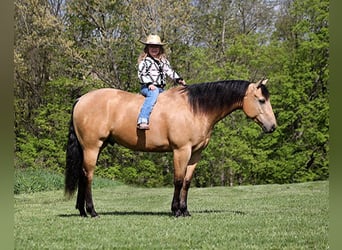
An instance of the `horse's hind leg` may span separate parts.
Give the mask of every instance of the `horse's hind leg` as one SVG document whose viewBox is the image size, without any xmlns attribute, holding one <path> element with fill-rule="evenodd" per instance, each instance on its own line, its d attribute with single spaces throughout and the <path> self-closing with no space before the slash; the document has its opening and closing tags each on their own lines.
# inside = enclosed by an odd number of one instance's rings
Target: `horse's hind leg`
<svg viewBox="0 0 342 250">
<path fill-rule="evenodd" d="M 83 172 L 79 181 L 79 187 L 77 201 L 76 208 L 79 209 L 81 217 L 82 216 L 87 216 L 85 210 L 93 217 L 97 217 L 97 214 L 94 207 L 92 196 L 92 184 L 93 176 L 98 156 L 99 152 L 99 149 L 94 149 L 90 150 L 88 149 L 84 151 Z"/>
<path fill-rule="evenodd" d="M 78 209 L 80 213 L 81 216 L 86 217 L 87 217 L 87 215 L 85 211 L 85 198 L 86 180 L 87 180 L 85 175 L 83 171 L 82 172 L 80 175 L 79 181 L 78 184 L 78 190 L 76 204 L 76 209 Z"/>
</svg>

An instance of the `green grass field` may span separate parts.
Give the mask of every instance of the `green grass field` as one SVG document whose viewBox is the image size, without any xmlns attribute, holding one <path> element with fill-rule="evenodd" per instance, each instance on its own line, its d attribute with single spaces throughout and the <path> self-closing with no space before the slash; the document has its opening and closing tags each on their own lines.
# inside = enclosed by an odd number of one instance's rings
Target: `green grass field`
<svg viewBox="0 0 342 250">
<path fill-rule="evenodd" d="M 188 204 L 192 217 L 175 218 L 171 216 L 170 207 L 173 189 L 169 188 L 139 188 L 122 185 L 94 189 L 93 194 L 96 209 L 100 216 L 99 218 L 80 218 L 75 207 L 75 197 L 71 200 L 65 200 L 62 190 L 15 195 L 15 225 L 14 236 L 16 249 L 292 249 L 328 249 L 328 181 L 297 184 L 248 186 L 232 187 L 194 188 L 190 189 Z"/>
</svg>

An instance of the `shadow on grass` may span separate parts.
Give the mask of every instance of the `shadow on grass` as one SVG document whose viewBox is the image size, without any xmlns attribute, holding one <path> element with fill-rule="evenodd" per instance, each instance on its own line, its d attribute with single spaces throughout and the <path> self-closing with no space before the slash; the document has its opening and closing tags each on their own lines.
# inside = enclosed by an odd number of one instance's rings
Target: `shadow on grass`
<svg viewBox="0 0 342 250">
<path fill-rule="evenodd" d="M 98 215 L 101 216 L 137 216 L 135 215 L 144 216 L 161 216 L 174 217 L 171 212 L 165 212 L 159 211 L 161 212 L 145 211 L 113 211 L 109 212 L 99 212 Z M 200 210 L 198 211 L 191 211 L 191 214 L 204 214 L 225 213 L 230 213 L 240 215 L 245 215 L 246 213 L 242 211 L 222 210 Z M 63 214 L 57 215 L 60 217 L 77 217 L 81 216 L 77 213 L 72 213 L 74 214 Z"/>
</svg>

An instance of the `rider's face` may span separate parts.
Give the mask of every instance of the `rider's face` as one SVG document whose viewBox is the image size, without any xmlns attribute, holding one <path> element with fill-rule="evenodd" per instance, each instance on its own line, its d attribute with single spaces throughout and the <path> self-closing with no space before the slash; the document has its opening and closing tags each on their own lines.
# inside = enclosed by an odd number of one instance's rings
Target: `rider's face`
<svg viewBox="0 0 342 250">
<path fill-rule="evenodd" d="M 158 56 L 160 52 L 160 47 L 162 46 L 158 45 L 148 45 L 148 50 L 149 54 L 153 57 L 157 57 Z"/>
</svg>

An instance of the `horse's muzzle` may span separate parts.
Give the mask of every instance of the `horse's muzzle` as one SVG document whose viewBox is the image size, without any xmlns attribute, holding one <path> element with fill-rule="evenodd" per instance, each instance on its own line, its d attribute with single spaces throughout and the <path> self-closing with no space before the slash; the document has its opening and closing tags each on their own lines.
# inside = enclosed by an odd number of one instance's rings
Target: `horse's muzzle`
<svg viewBox="0 0 342 250">
<path fill-rule="evenodd" d="M 274 132 L 276 128 L 276 124 L 273 124 L 268 128 L 264 126 L 263 127 L 263 131 L 266 133 L 270 133 Z"/>
</svg>

